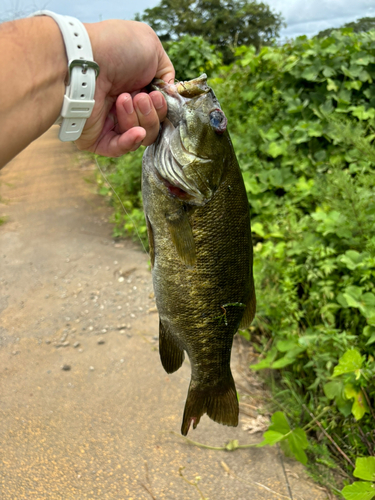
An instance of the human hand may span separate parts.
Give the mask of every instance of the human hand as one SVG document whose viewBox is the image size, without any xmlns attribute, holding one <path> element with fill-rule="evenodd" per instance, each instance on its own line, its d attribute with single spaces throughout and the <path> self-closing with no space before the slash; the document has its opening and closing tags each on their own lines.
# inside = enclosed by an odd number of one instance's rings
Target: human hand
<svg viewBox="0 0 375 500">
<path fill-rule="evenodd" d="M 145 24 L 133 21 L 111 20 L 85 25 L 91 41 L 94 59 L 100 67 L 100 73 L 96 83 L 95 98 L 95 105 L 91 116 L 87 121 L 81 136 L 75 143 L 79 149 L 91 151 L 106 156 L 117 157 L 136 149 L 141 145 L 150 145 L 156 140 L 159 130 L 160 122 L 166 118 L 167 105 L 161 93 L 156 91 L 146 94 L 141 90 L 155 78 L 160 78 L 167 82 L 173 80 L 175 75 L 174 68 L 154 31 Z"/>
</svg>

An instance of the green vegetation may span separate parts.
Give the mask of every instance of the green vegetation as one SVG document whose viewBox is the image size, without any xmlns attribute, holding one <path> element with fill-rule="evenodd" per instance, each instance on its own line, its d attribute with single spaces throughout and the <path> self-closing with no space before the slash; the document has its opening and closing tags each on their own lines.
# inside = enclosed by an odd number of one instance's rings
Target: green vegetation
<svg viewBox="0 0 375 500">
<path fill-rule="evenodd" d="M 354 21 L 345 24 L 340 28 L 351 28 L 356 33 L 363 32 L 367 32 L 371 30 L 375 29 L 375 17 L 364 17 Z M 326 37 L 330 36 L 332 32 L 336 28 L 329 28 L 318 33 L 317 37 Z"/>
<path fill-rule="evenodd" d="M 237 48 L 235 64 L 228 66 L 211 65 L 211 83 L 228 118 L 229 129 L 242 170 L 252 215 L 258 306 L 256 320 L 248 335 L 258 351 L 258 363 L 250 367 L 263 373 L 273 390 L 275 410 L 281 410 L 291 424 L 288 431 L 279 412 L 269 431 L 292 436 L 292 441 L 279 436 L 302 462 L 309 459 L 329 483 L 333 482 L 332 470 L 340 473 L 349 482 L 357 459 L 357 471 L 361 471 L 360 460 L 375 456 L 375 359 L 375 85 L 375 32 L 357 33 L 345 28 L 326 38 L 300 38 L 281 47 L 264 47 L 258 52 L 252 47 Z M 146 232 L 141 213 L 140 187 L 141 153 L 137 152 L 115 161 L 101 161 L 126 207 L 138 222 L 141 236 Z M 358 473 L 357 477 L 365 480 L 343 488 L 344 498 L 374 498 L 373 480 Z M 116 235 L 133 234 L 132 226 L 115 201 Z M 194 63 L 201 56 L 192 50 L 190 56 Z M 349 496 L 362 487 L 363 496 Z M 298 429 L 306 429 L 308 444 Z M 181 42 L 176 54 L 185 52 Z"/>
<path fill-rule="evenodd" d="M 359 458 L 356 460 L 355 469 L 353 475 L 357 478 L 365 480 L 366 481 L 357 481 L 353 484 L 345 487 L 341 492 L 346 500 L 372 500 L 375 496 L 375 457 L 369 457 L 367 458 Z"/>
<path fill-rule="evenodd" d="M 110 185 L 106 181 L 100 172 L 97 173 L 97 180 L 99 188 L 99 194 L 106 196 L 114 208 L 114 210 L 111 221 L 115 225 L 113 234 L 115 238 L 123 236 L 129 236 L 136 241 L 140 240 L 144 247 L 148 250 L 147 230 L 143 212 L 141 189 L 141 171 L 143 148 L 120 158 L 114 158 L 96 157 L 101 170 L 109 181 Z M 114 194 L 110 186 L 112 186 L 116 194 Z"/>
<path fill-rule="evenodd" d="M 280 14 L 273 12 L 267 4 L 253 0 L 161 0 L 157 6 L 145 10 L 142 15 L 137 15 L 136 19 L 149 24 L 156 32 L 163 42 L 175 41 L 186 35 L 203 37 L 209 44 L 214 44 L 219 51 L 223 54 L 225 63 L 233 62 L 234 57 L 234 51 L 237 46 L 244 45 L 252 45 L 259 49 L 262 45 L 270 45 L 277 36 L 282 25 L 282 18 Z"/>
<path fill-rule="evenodd" d="M 187 80 L 194 79 L 198 75 L 205 73 L 209 76 L 222 64 L 222 55 L 217 50 L 215 46 L 210 44 L 201 37 L 196 36 L 184 35 L 179 41 L 173 42 L 167 42 L 164 44 L 172 61 L 173 61 L 176 73 L 176 79 L 181 80 Z"/>
</svg>

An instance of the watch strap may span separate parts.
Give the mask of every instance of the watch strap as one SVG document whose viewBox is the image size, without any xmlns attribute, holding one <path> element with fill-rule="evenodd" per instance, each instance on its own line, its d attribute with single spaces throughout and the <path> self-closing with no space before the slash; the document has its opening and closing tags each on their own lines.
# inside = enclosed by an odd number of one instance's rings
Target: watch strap
<svg viewBox="0 0 375 500">
<path fill-rule="evenodd" d="M 60 28 L 64 40 L 68 62 L 68 80 L 67 84 L 60 116 L 56 122 L 61 124 L 59 135 L 60 141 L 73 141 L 79 139 L 87 119 L 91 114 L 95 103 L 94 99 L 96 77 L 99 75 L 99 67 L 93 60 L 93 56 L 90 39 L 84 25 L 77 19 L 73 17 L 60 15 L 47 10 L 41 10 L 32 15 L 37 16 L 45 15 L 53 18 Z"/>
</svg>

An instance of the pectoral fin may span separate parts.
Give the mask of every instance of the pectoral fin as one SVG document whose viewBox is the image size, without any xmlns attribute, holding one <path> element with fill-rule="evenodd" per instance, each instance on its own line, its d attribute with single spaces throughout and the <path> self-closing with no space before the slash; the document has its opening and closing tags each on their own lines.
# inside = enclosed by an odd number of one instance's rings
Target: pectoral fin
<svg viewBox="0 0 375 500">
<path fill-rule="evenodd" d="M 253 320 L 255 315 L 256 309 L 256 298 L 254 284 L 253 277 L 251 277 L 251 286 L 250 297 L 246 304 L 246 306 L 239 328 L 242 329 L 248 328 Z"/>
<path fill-rule="evenodd" d="M 196 262 L 196 249 L 193 234 L 188 215 L 184 208 L 182 207 L 175 212 L 166 214 L 166 219 L 173 243 L 182 262 L 189 266 L 194 266 Z"/>
<path fill-rule="evenodd" d="M 165 327 L 161 321 L 159 323 L 159 351 L 162 364 L 164 368 L 167 373 L 172 373 L 178 370 L 182 364 L 184 359 L 184 350 L 178 346 L 175 340 Z"/>
</svg>

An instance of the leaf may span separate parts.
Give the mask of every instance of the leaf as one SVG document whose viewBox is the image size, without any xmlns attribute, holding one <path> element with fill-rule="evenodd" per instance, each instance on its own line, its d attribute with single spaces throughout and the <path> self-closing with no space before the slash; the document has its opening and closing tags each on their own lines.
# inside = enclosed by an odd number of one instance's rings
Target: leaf
<svg viewBox="0 0 375 500">
<path fill-rule="evenodd" d="M 265 368 L 269 368 L 277 355 L 277 351 L 276 347 L 273 347 L 267 354 L 266 358 L 260 361 L 256 364 L 250 365 L 250 368 L 255 371 L 260 370 Z"/>
<path fill-rule="evenodd" d="M 332 90 L 336 92 L 339 90 L 338 86 L 335 81 L 331 80 L 333 79 L 328 78 L 327 81 L 327 90 L 330 91 Z"/>
<path fill-rule="evenodd" d="M 280 441 L 279 445 L 281 449 L 288 458 L 294 458 L 294 455 L 292 451 L 291 450 L 288 439 L 283 439 L 285 440 Z"/>
<path fill-rule="evenodd" d="M 320 111 L 324 114 L 322 115 L 327 115 L 331 114 L 334 110 L 333 104 L 331 99 L 327 99 L 325 103 L 319 107 Z"/>
<path fill-rule="evenodd" d="M 368 292 L 364 294 L 363 294 L 361 298 L 361 306 L 360 308 L 366 318 L 375 315 L 375 296 L 372 292 Z"/>
<path fill-rule="evenodd" d="M 264 440 L 256 447 L 262 447 L 269 444 L 271 446 L 277 443 L 280 443 L 281 447 L 287 456 L 292 456 L 303 464 L 307 464 L 307 457 L 304 451 L 308 446 L 308 443 L 305 431 L 301 428 L 297 428 L 291 431 L 289 424 L 283 412 L 277 412 L 272 415 L 271 419 L 272 423 L 267 431 L 263 434 Z"/>
<path fill-rule="evenodd" d="M 271 368 L 274 369 L 279 369 L 294 363 L 296 359 L 299 355 L 306 350 L 306 347 L 298 346 L 293 342 L 293 344 L 288 344 L 289 341 L 279 341 L 282 342 L 286 342 L 286 344 L 281 344 L 282 349 L 289 345 L 289 349 L 287 349 L 287 354 L 283 357 L 272 363 Z M 276 347 L 280 350 L 279 342 Z"/>
<path fill-rule="evenodd" d="M 343 388 L 343 384 L 340 380 L 335 380 L 324 384 L 323 388 L 324 392 L 328 399 L 333 399 L 336 397 L 341 395 Z"/>
<path fill-rule="evenodd" d="M 375 62 L 375 61 L 374 57 L 370 54 L 363 51 L 362 51 L 357 54 L 352 55 L 352 61 L 357 65 L 361 65 L 366 66 L 371 63 Z"/>
<path fill-rule="evenodd" d="M 347 304 L 351 307 L 355 307 L 359 308 L 360 306 L 360 300 L 362 293 L 363 289 L 357 286 L 349 286 L 345 288 L 345 293 L 342 295 L 345 297 Z"/>
<path fill-rule="evenodd" d="M 317 69 L 312 66 L 308 67 L 307 66 L 303 72 L 302 72 L 301 76 L 307 80 L 311 81 L 315 81 L 318 75 L 318 73 Z"/>
<path fill-rule="evenodd" d="M 351 401 L 349 400 L 347 400 L 342 397 L 343 398 L 338 398 L 335 400 L 338 408 L 340 412 L 344 417 L 348 417 L 352 412 L 352 407 L 353 405 Z"/>
<path fill-rule="evenodd" d="M 293 348 L 297 347 L 295 340 L 279 340 L 276 345 L 278 350 L 281 352 L 286 352 Z"/>
<path fill-rule="evenodd" d="M 279 360 L 273 362 L 271 366 L 274 370 L 280 370 L 280 369 L 290 365 L 295 362 L 295 358 L 290 358 L 286 356 L 282 357 L 284 358 L 277 359 Z"/>
<path fill-rule="evenodd" d="M 361 368 L 363 362 L 363 358 L 358 350 L 352 349 L 345 352 L 343 356 L 339 360 L 339 364 L 334 368 L 333 377 L 335 377 L 347 373 L 355 372 Z"/>
<path fill-rule="evenodd" d="M 251 228 L 252 232 L 262 237 L 265 237 L 265 234 L 263 226 L 264 225 L 259 222 L 256 222 L 251 224 Z"/>
<path fill-rule="evenodd" d="M 357 390 L 352 384 L 346 384 L 344 388 L 344 394 L 347 399 L 354 399 L 354 402 L 351 411 L 354 416 L 356 420 L 360 420 L 368 410 L 368 406 L 363 393 L 361 389 Z"/>
<path fill-rule="evenodd" d="M 245 337 L 245 340 L 249 341 L 251 340 L 251 336 L 248 330 L 244 329 L 246 330 L 240 330 L 238 331 L 239 335 L 241 335 L 244 339 Z"/>
<path fill-rule="evenodd" d="M 267 445 L 271 446 L 284 439 L 284 434 L 270 430 L 268 430 L 263 434 L 264 440 L 256 446 L 258 447 L 262 447 Z"/>
<path fill-rule="evenodd" d="M 349 307 L 354 307 L 359 309 L 361 305 L 362 304 L 351 295 L 347 293 L 344 293 L 343 296 L 345 298 L 346 302 Z"/>
<path fill-rule="evenodd" d="M 352 79 L 354 79 L 354 75 L 343 65 L 341 67 L 342 72 L 346 75 L 344 76 L 346 76 Z"/>
<path fill-rule="evenodd" d="M 270 368 L 272 362 L 269 358 L 268 355 L 267 357 L 256 364 L 250 365 L 249 368 L 255 371 L 261 370 L 263 369 Z"/>
<path fill-rule="evenodd" d="M 350 270 L 353 270 L 357 268 L 363 261 L 366 256 L 367 258 L 367 254 L 364 253 L 362 254 L 354 250 L 349 250 L 344 253 L 346 254 L 339 257 L 340 262 L 344 263 Z"/>
<path fill-rule="evenodd" d="M 275 142 L 271 142 L 269 145 L 268 150 L 268 154 L 274 158 L 275 158 L 280 155 L 282 155 L 285 151 L 285 145 L 284 147 L 279 144 Z"/>
<path fill-rule="evenodd" d="M 346 500 L 370 500 L 375 497 L 375 486 L 368 482 L 358 481 L 349 486 L 345 486 L 341 492 Z"/>
<path fill-rule="evenodd" d="M 272 423 L 268 430 L 271 430 L 276 431 L 281 433 L 286 434 L 291 430 L 288 422 L 283 412 L 279 411 L 273 414 L 271 418 Z"/>
<path fill-rule="evenodd" d="M 375 481 L 375 457 L 368 457 L 364 458 L 356 458 L 356 466 L 353 475 L 358 478 L 370 481 Z"/>
<path fill-rule="evenodd" d="M 325 66 L 323 70 L 323 75 L 328 78 L 335 75 L 336 73 L 334 69 L 328 66 Z"/>
<path fill-rule="evenodd" d="M 362 332 L 365 337 L 370 337 L 375 333 L 375 329 L 374 327 L 370 325 L 366 325 L 363 330 L 363 332 Z"/>
<path fill-rule="evenodd" d="M 354 81 L 349 81 L 345 83 L 345 87 L 348 89 L 351 89 L 360 90 L 362 86 L 362 82 L 358 80 Z"/>
<path fill-rule="evenodd" d="M 370 345 L 375 342 L 375 334 L 374 332 L 367 342 L 366 345 Z"/>
<path fill-rule="evenodd" d="M 279 359 L 273 363 L 272 362 L 271 368 L 274 369 L 280 369 L 290 365 L 295 362 L 295 358 L 286 356 L 283 356 L 285 357 Z"/>
<path fill-rule="evenodd" d="M 305 431 L 300 428 L 296 428 L 288 437 L 288 441 L 292 452 L 296 459 L 303 464 L 306 465 L 307 461 L 307 456 L 303 450 L 308 447 L 308 443 Z"/>
<path fill-rule="evenodd" d="M 366 110 L 365 106 L 361 105 L 362 106 L 353 106 L 349 107 L 349 111 L 352 111 L 353 116 L 357 117 L 360 120 L 367 120 L 375 117 L 375 110 L 370 108 Z"/>
<path fill-rule="evenodd" d="M 262 193 L 265 189 L 257 180 L 253 175 L 250 175 L 250 172 L 247 171 L 243 173 L 243 176 L 245 184 L 246 191 L 256 195 Z"/>
<path fill-rule="evenodd" d="M 272 423 L 267 431 L 263 434 L 264 440 L 257 446 L 260 447 L 267 445 L 271 445 L 271 446 L 284 439 L 285 435 L 291 431 L 290 427 L 283 412 L 275 412 L 271 418 Z"/>
</svg>

